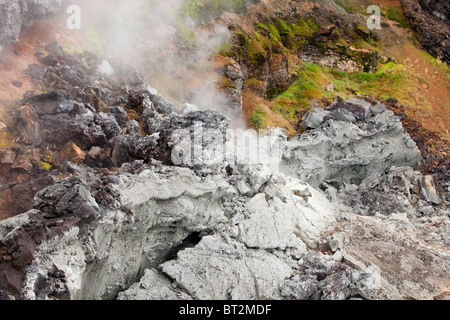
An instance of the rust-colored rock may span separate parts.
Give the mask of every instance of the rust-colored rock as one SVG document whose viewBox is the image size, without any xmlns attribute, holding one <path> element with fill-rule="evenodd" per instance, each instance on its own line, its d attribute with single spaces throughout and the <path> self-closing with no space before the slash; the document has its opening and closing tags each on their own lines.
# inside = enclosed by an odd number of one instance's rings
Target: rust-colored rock
<svg viewBox="0 0 450 320">
<path fill-rule="evenodd" d="M 40 146 L 42 143 L 41 128 L 38 120 L 38 116 L 34 108 L 28 105 L 24 105 L 19 110 L 19 120 L 21 124 L 22 128 L 22 139 L 23 143 L 35 146 Z"/>
<path fill-rule="evenodd" d="M 84 162 L 86 158 L 86 153 L 82 150 L 74 143 L 70 140 L 63 148 L 61 152 L 60 153 L 60 159 L 63 161 L 68 161 L 79 164 L 85 163 Z"/>
</svg>

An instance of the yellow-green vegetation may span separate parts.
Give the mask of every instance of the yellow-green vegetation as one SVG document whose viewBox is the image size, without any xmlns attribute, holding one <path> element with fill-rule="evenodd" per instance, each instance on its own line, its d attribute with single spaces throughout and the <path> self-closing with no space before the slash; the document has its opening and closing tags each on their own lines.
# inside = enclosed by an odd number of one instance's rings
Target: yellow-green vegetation
<svg viewBox="0 0 450 320">
<path fill-rule="evenodd" d="M 356 72 L 348 73 L 339 71 L 331 68 L 323 68 L 315 64 L 305 62 L 299 67 L 298 74 L 298 80 L 293 83 L 286 91 L 278 96 L 273 101 L 273 110 L 286 110 L 290 113 L 284 113 L 288 120 L 294 120 L 294 110 L 303 110 L 309 108 L 310 100 L 314 98 L 319 99 L 334 99 L 335 96 L 339 96 L 345 99 L 355 95 L 347 89 L 351 89 L 362 95 L 369 95 L 377 97 L 381 100 L 385 100 L 389 98 L 395 98 L 400 102 L 412 106 L 416 109 L 424 113 L 428 113 L 432 112 L 431 106 L 426 97 L 421 94 L 420 85 L 424 80 L 419 76 L 412 73 L 405 65 L 398 63 L 390 62 L 381 66 L 376 73 Z M 334 91 L 328 91 L 326 86 L 333 84 Z"/>
<path fill-rule="evenodd" d="M 103 46 L 101 41 L 101 37 L 99 33 L 94 26 L 91 25 L 86 28 L 85 35 L 86 38 L 93 47 L 93 49 L 92 50 L 98 52 L 96 53 L 102 54 L 104 53 Z"/>
<path fill-rule="evenodd" d="M 52 167 L 51 164 L 50 164 L 46 162 L 41 161 L 40 164 L 40 168 L 41 170 L 50 171 Z"/>
<path fill-rule="evenodd" d="M 183 4 L 182 11 L 183 13 L 197 20 L 208 19 L 214 18 L 218 16 L 223 12 L 228 11 L 235 11 L 241 9 L 245 7 L 243 0 L 188 0 Z"/>
<path fill-rule="evenodd" d="M 263 108 L 260 107 L 253 110 L 250 116 L 250 125 L 256 129 L 263 129 L 266 119 L 267 116 L 266 113 Z"/>
<path fill-rule="evenodd" d="M 84 49 L 79 45 L 72 42 L 68 43 L 65 43 L 63 48 L 65 53 L 68 54 L 73 55 L 78 54 L 82 54 L 84 51 Z"/>
<path fill-rule="evenodd" d="M 257 87 L 257 88 L 263 85 L 264 83 L 264 82 L 255 78 L 250 78 L 245 81 L 245 84 L 251 87 Z"/>
<path fill-rule="evenodd" d="M 13 135 L 9 132 L 0 132 L 0 148 L 10 148 L 14 146 L 14 140 Z"/>
<path fill-rule="evenodd" d="M 227 57 L 233 57 L 234 55 L 233 48 L 232 44 L 228 41 L 224 42 L 224 44 L 223 42 L 218 51 L 218 54 Z"/>
<path fill-rule="evenodd" d="M 392 7 L 388 6 L 389 7 L 386 7 L 384 16 L 388 19 L 391 20 L 398 22 L 398 25 L 401 27 L 405 28 L 409 28 L 409 24 L 406 22 L 404 14 L 401 12 Z"/>
<path fill-rule="evenodd" d="M 250 64 L 257 66 L 266 61 L 269 56 L 269 51 L 273 54 L 284 54 L 295 53 L 304 47 L 308 40 L 312 38 L 318 29 L 318 25 L 313 22 L 309 17 L 307 20 L 299 20 L 291 23 L 278 19 L 264 23 L 258 23 L 253 34 L 248 34 L 239 28 L 234 31 L 235 35 L 239 36 L 241 41 L 240 45 L 239 60 L 248 59 Z M 230 56 L 228 52 L 227 56 Z"/>
<path fill-rule="evenodd" d="M 197 42 L 197 37 L 195 33 L 187 26 L 186 25 L 184 20 L 180 17 L 178 17 L 175 23 L 175 26 L 177 30 L 177 34 L 180 39 L 184 42 L 184 45 L 190 49 L 192 49 L 196 46 Z"/>
<path fill-rule="evenodd" d="M 344 9 L 350 13 L 355 13 L 357 12 L 363 14 L 367 14 L 365 10 L 366 10 L 366 8 L 362 3 L 361 1 L 351 0 L 334 0 L 335 3 L 344 8 Z"/>
<path fill-rule="evenodd" d="M 260 34 L 260 33 L 256 31 L 254 36 L 251 39 L 248 44 L 247 49 L 248 55 L 252 64 L 256 64 L 257 65 L 265 61 L 268 57 L 267 52 L 269 48 L 269 46 L 268 39 Z"/>
<path fill-rule="evenodd" d="M 275 104 L 277 107 L 291 111 L 298 109 L 308 108 L 310 100 L 314 98 L 321 98 L 324 94 L 323 88 L 330 82 L 330 77 L 318 65 L 311 63 L 303 63 L 297 72 L 298 80 L 293 83 L 287 90 L 275 99 Z M 292 111 L 289 115 L 293 116 Z"/>
<path fill-rule="evenodd" d="M 235 88 L 236 86 L 234 82 L 228 78 L 224 76 L 220 77 L 216 84 L 217 84 L 218 87 L 222 89 L 231 88 Z"/>
<path fill-rule="evenodd" d="M 424 61 L 428 63 L 441 69 L 442 73 L 443 71 L 444 78 L 448 85 L 450 91 L 450 69 L 446 63 L 439 59 L 437 59 L 432 56 L 428 53 L 424 51 L 420 51 L 421 56 L 422 56 Z"/>
</svg>

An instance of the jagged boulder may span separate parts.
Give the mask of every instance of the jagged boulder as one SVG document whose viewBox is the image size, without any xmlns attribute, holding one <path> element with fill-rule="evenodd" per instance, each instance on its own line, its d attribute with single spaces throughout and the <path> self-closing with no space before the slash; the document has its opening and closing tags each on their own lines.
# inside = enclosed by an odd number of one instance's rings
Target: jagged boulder
<svg viewBox="0 0 450 320">
<path fill-rule="evenodd" d="M 421 160 L 421 154 L 415 143 L 405 131 L 399 119 L 389 110 L 372 114 L 371 109 L 371 103 L 353 98 L 347 101 L 338 101 L 328 109 L 333 110 L 334 114 L 338 110 L 344 110 L 348 114 L 353 114 L 353 118 L 344 118 L 333 119 L 333 113 L 328 117 L 320 117 L 322 121 L 316 129 L 310 130 L 293 138 L 289 143 L 288 151 L 283 156 L 289 167 L 295 171 L 300 179 L 308 182 L 314 186 L 319 186 L 323 181 L 339 185 L 343 183 L 350 183 L 359 184 L 368 176 L 387 171 L 393 166 L 409 166 L 417 168 Z M 354 117 L 357 121 L 352 121 Z"/>
</svg>

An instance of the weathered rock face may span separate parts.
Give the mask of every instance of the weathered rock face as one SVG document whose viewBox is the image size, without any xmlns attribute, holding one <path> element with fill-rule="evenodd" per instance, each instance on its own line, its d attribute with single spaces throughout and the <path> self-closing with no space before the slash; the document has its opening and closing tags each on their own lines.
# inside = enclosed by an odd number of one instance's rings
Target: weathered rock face
<svg viewBox="0 0 450 320">
<path fill-rule="evenodd" d="M 176 105 L 145 85 L 136 70 L 98 75 L 98 66 L 104 63 L 99 57 L 86 53 L 81 58 L 64 54 L 57 43 L 52 43 L 42 61 L 48 68 L 43 78 L 50 85 L 48 93 L 26 98 L 18 112 L 16 139 L 23 145 L 1 151 L 0 164 L 6 174 L 0 177 L 7 187 L 1 190 L 1 200 L 13 196 L 17 216 L 0 222 L 0 299 L 349 299 L 432 298 L 443 291 L 448 282 L 447 254 L 448 206 L 431 179 L 407 167 L 400 169 L 391 166 L 413 166 L 419 161 L 417 149 L 396 117 L 382 105 L 373 105 L 361 99 L 339 100 L 327 110 L 317 110 L 312 118 L 305 117 L 305 133 L 291 140 L 282 129 L 271 129 L 258 139 L 251 130 L 230 130 L 230 119 L 213 110 L 202 110 L 187 104 L 179 112 Z M 407 263 L 400 259 L 384 259 L 386 248 L 395 248 L 394 254 L 408 251 Z M 404 272 L 417 252 L 424 260 L 411 262 L 421 276 L 405 276 Z M 426 267 L 436 271 L 436 276 L 425 276 Z M 397 226 L 405 231 L 391 236 Z M 414 287 L 427 289 L 414 295 Z M 291 177 L 280 172 L 283 168 L 289 173 L 295 170 Z"/>
<path fill-rule="evenodd" d="M 334 219 L 332 206 L 324 196 L 295 179 L 284 179 L 280 175 L 272 177 L 263 190 L 248 202 L 222 176 L 212 175 L 203 178 L 197 177 L 191 169 L 171 167 L 143 167 L 141 172 L 133 174 L 119 173 L 100 182 L 93 171 L 74 166 L 72 171 L 76 175 L 38 193 L 35 202 L 35 210 L 2 222 L 2 249 L 9 253 L 10 258 L 1 262 L 3 293 L 27 299 L 73 298 L 80 299 L 111 299 L 146 273 L 142 281 L 158 281 L 163 288 L 163 292 L 151 291 L 157 288 L 147 283 L 133 291 L 120 294 L 121 298 L 143 296 L 155 298 L 164 294 L 172 298 L 188 297 L 206 299 L 281 298 L 279 290 L 289 278 L 295 275 L 299 261 L 309 250 L 320 246 L 321 235 Z M 331 257 L 320 257 L 328 267 L 319 273 L 306 262 L 304 266 L 308 279 L 315 280 L 314 293 L 318 298 L 322 285 L 321 281 L 347 268 L 335 265 Z M 178 283 L 179 289 L 169 289 L 167 277 Z M 354 285 L 364 291 L 370 289 L 362 282 Z M 200 277 L 195 275 L 197 269 L 210 271 Z M 153 269 L 159 266 L 165 274 L 159 274 Z M 195 270 L 188 279 L 185 272 L 190 269 Z M 302 278 L 290 280 L 300 286 Z M 111 204 L 107 207 L 97 203 L 107 201 Z M 145 285 L 151 290 L 139 293 Z M 16 275 L 15 282 L 11 282 L 11 273 Z M 31 238 L 31 230 L 40 234 Z M 195 248 L 180 251 L 191 245 Z M 345 298 L 352 296 L 352 289 Z M 24 240 L 16 242 L 17 236 Z M 294 294 L 285 292 L 285 297 Z M 177 251 L 178 258 L 173 260 Z"/>
<path fill-rule="evenodd" d="M 418 38 L 421 43 L 429 53 L 445 62 L 450 63 L 450 40 L 448 35 L 450 34 L 450 7 L 447 1 L 413 0 L 402 0 L 404 12 L 409 21 L 411 26 L 418 34 Z"/>
<path fill-rule="evenodd" d="M 236 195 L 237 191 L 220 176 L 209 176 L 203 179 L 199 178 L 189 169 L 162 167 L 161 169 L 145 170 L 138 174 L 120 174 L 113 178 L 106 188 L 107 194 L 105 195 L 89 186 L 86 181 L 98 184 L 93 172 L 84 172 L 79 178 L 73 177 L 40 192 L 36 195 L 35 206 L 39 211 L 29 212 L 35 217 L 39 217 L 40 224 L 53 230 L 36 244 L 27 238 L 25 245 L 33 248 L 26 252 L 27 262 L 36 257 L 35 263 L 22 270 L 25 278 L 26 288 L 22 288 L 16 292 L 24 298 L 43 298 L 55 292 L 50 287 L 42 288 L 44 292 L 34 290 L 37 286 L 28 282 L 43 281 L 42 277 L 34 278 L 37 271 L 43 278 L 47 273 L 46 267 L 56 268 L 66 276 L 67 284 L 65 295 L 74 298 L 112 298 L 121 289 L 125 288 L 147 268 L 155 267 L 164 260 L 169 251 L 193 233 L 221 231 L 234 233 L 232 229 L 238 231 L 239 226 L 230 225 L 224 211 L 223 202 L 225 198 Z M 258 247 L 292 247 L 298 251 L 302 244 L 300 239 L 294 241 L 296 237 L 292 229 L 291 235 L 275 234 L 270 242 L 257 240 L 257 230 L 262 227 L 257 220 L 242 227 L 250 233 L 246 240 L 254 243 Z M 3 243 L 13 258 L 2 265 L 6 271 L 9 264 L 15 266 L 26 257 L 16 248 L 5 241 L 19 231 L 9 229 L 8 225 L 30 220 L 28 213 L 9 220 L 2 230 L 6 232 Z M 314 243 L 318 238 L 320 226 L 319 218 L 314 226 L 307 227 L 308 223 L 304 224 L 305 230 L 304 238 Z M 112 209 L 101 209 L 97 203 L 100 199 L 105 202 L 108 198 Z M 5 289 L 12 285 L 6 277 Z M 236 217 L 232 221 L 238 221 L 244 217 Z M 72 248 L 71 253 L 65 251 L 68 247 Z M 25 227 L 16 225 L 17 230 Z M 305 208 L 305 215 L 310 209 Z M 141 231 L 136 232 L 137 225 Z M 91 286 L 94 278 L 96 284 Z M 302 250 L 306 250 L 304 243 Z"/>
<path fill-rule="evenodd" d="M 379 108 L 372 109 L 372 105 L 364 100 L 352 98 L 347 101 L 339 101 L 325 110 L 317 110 L 305 116 L 304 127 L 314 129 L 297 136 L 289 142 L 289 147 L 284 156 L 288 166 L 297 172 L 299 178 L 315 186 L 319 186 L 323 181 L 334 184 L 351 183 L 359 184 L 368 176 L 386 171 L 392 166 L 406 166 L 417 167 L 421 159 L 420 151 L 410 137 L 404 130 L 400 120 L 394 116 L 393 112 Z"/>
<path fill-rule="evenodd" d="M 23 27 L 30 27 L 36 19 L 43 19 L 59 11 L 63 0 L 46 0 L 42 1 L 28 0 L 2 0 L 0 3 L 0 46 L 9 44 L 18 40 L 19 34 Z"/>
</svg>

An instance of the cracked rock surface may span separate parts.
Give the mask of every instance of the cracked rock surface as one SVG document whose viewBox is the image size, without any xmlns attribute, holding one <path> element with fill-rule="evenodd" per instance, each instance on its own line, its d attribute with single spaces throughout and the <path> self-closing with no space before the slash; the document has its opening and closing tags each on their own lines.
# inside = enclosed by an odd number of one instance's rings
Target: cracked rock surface
<svg viewBox="0 0 450 320">
<path fill-rule="evenodd" d="M 48 93 L 25 98 L 19 111 L 16 128 L 4 128 L 15 134 L 22 147 L 2 151 L 0 159 L 6 188 L 0 190 L 3 198 L 21 199 L 12 216 L 0 222 L 0 299 L 376 299 L 432 299 L 445 291 L 450 282 L 448 242 L 449 218 L 448 191 L 437 187 L 432 178 L 417 171 L 420 153 L 396 116 L 381 106 L 361 99 L 338 100 L 301 135 L 291 138 L 280 129 L 271 129 L 258 137 L 248 130 L 230 130 L 230 120 L 219 112 L 185 105 L 182 111 L 143 82 L 134 69 L 107 76 L 92 86 L 103 60 L 86 52 L 82 58 L 61 53 L 57 43 L 52 43 L 44 60 L 50 70 L 44 78 L 51 83 L 52 76 L 71 90 L 51 87 Z M 53 56 L 61 55 L 61 63 L 52 66 Z"/>
</svg>

